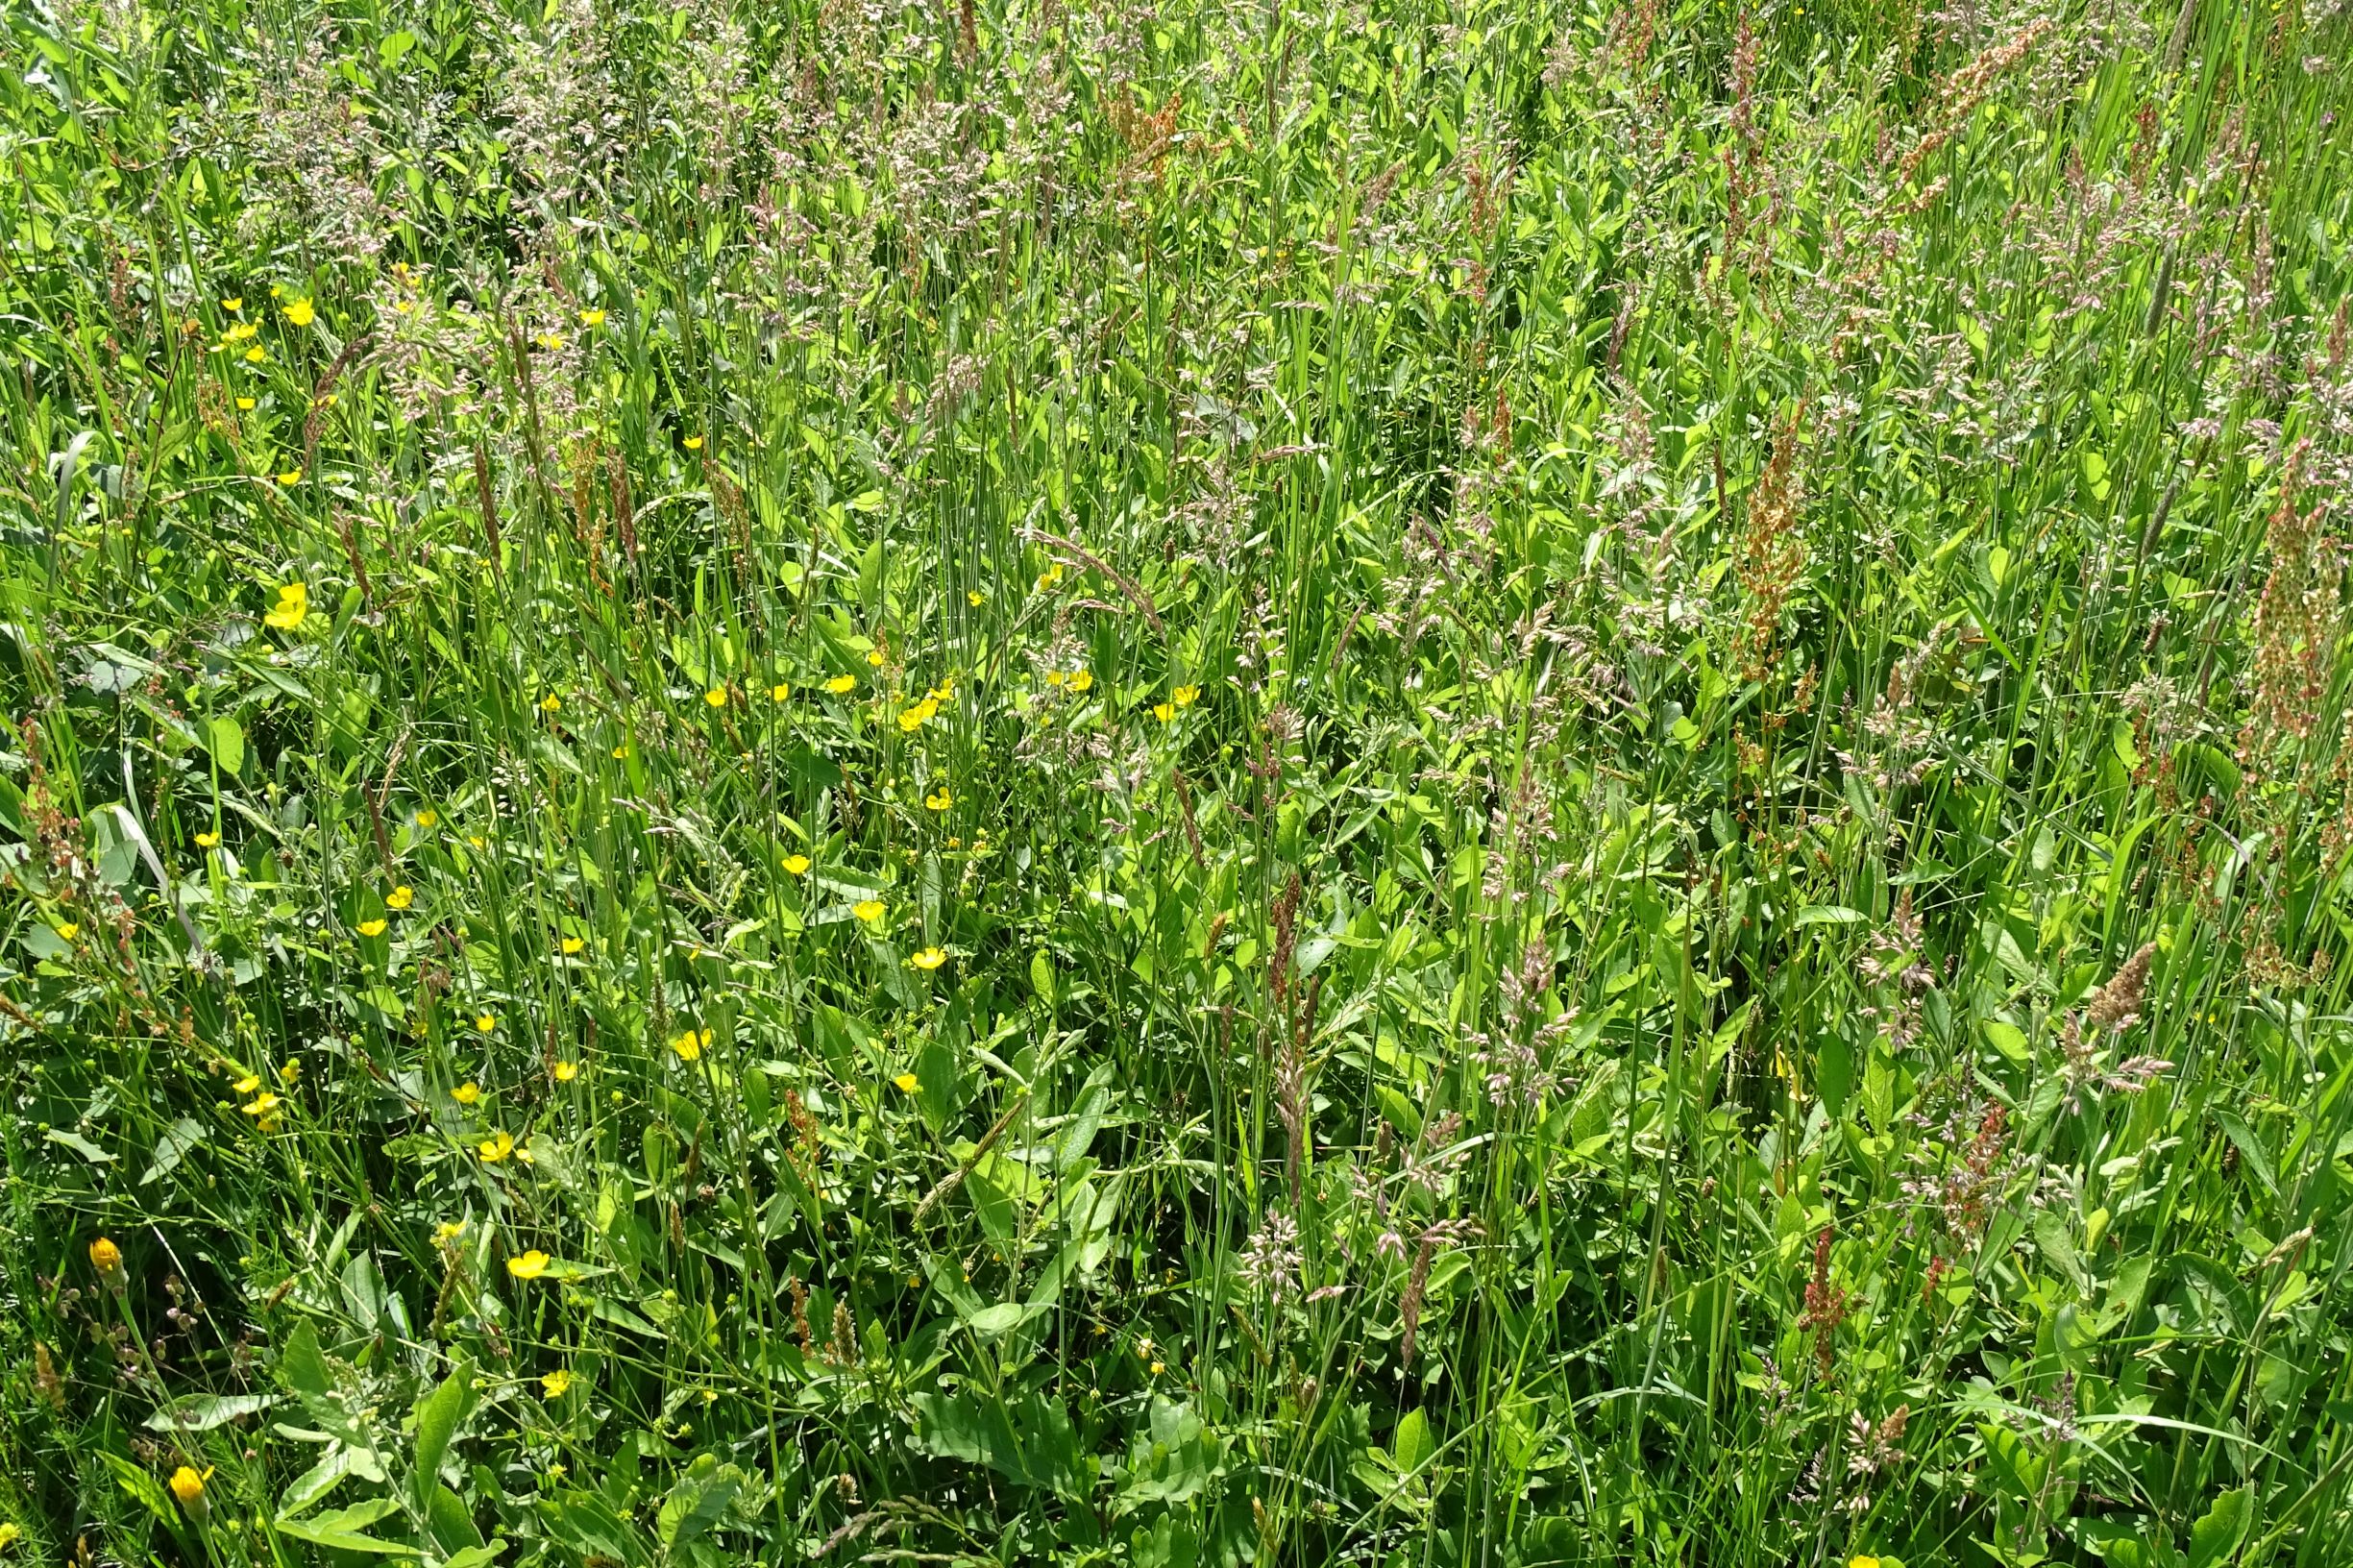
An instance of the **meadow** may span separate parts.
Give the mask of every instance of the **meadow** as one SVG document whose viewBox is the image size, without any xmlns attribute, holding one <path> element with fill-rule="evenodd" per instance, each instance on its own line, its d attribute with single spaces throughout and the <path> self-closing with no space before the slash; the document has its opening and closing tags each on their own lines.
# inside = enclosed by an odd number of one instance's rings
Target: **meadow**
<svg viewBox="0 0 2353 1568">
<path fill-rule="evenodd" d="M 2333 0 L 3 0 L 0 37 L 0 1562 L 210 1568 L 721 1568 L 727 1564 L 2323 1568 L 2352 1562 L 2353 616 L 2344 596 L 2353 463 L 2353 22 Z"/>
</svg>

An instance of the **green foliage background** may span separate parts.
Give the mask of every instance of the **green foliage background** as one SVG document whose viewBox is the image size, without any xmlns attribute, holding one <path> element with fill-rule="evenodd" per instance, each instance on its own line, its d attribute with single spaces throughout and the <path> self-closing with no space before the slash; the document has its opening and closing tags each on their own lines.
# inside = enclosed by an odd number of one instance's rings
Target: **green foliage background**
<svg viewBox="0 0 2353 1568">
<path fill-rule="evenodd" d="M 2324 1565 L 2347 1560 L 2349 1157 L 2346 490 L 2353 469 L 2345 18 L 2328 4 L 1857 3 L 951 5 L 15 0 L 0 10 L 0 655 L 7 1213 L 0 1234 L 0 1550 L 29 1561 L 635 1568 L 758 1562 Z"/>
</svg>

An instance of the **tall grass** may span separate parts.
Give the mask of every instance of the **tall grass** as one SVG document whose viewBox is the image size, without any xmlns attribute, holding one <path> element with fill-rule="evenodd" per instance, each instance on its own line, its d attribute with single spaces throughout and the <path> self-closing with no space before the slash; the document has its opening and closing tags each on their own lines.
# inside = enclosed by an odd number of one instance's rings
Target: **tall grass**
<svg viewBox="0 0 2353 1568">
<path fill-rule="evenodd" d="M 2346 1377 L 2353 808 L 2344 507 L 2353 466 L 2346 21 L 2332 5 L 1761 4 L 946 7 L 34 0 L 0 10 L 0 415 L 7 1185 L 0 1237 L 0 1550 L 29 1561 L 643 1568 L 669 1562 L 2324 1565 L 2353 1537 Z"/>
</svg>

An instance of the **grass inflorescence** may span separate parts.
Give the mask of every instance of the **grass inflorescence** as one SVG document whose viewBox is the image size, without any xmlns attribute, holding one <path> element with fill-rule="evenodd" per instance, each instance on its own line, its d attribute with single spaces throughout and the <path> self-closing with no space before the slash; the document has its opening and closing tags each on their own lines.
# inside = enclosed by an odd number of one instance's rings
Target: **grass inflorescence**
<svg viewBox="0 0 2353 1568">
<path fill-rule="evenodd" d="M 2353 627 L 2343 591 L 2353 445 L 2351 23 L 2335 5 L 2067 0 L 1205 5 L 27 0 L 0 10 L 0 1072 L 8 1096 L 0 1306 L 0 1561 L 609 1568 L 718 1563 L 2276 1565 L 2341 1564 L 2353 1529 L 2352 1182 Z"/>
</svg>

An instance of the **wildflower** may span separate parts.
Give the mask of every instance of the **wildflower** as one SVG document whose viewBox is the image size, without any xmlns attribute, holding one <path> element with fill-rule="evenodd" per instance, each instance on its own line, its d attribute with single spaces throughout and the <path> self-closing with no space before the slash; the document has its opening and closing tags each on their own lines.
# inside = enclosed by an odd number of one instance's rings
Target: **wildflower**
<svg viewBox="0 0 2353 1568">
<path fill-rule="evenodd" d="M 232 1086 L 233 1092 L 242 1095 L 251 1093 L 259 1089 L 262 1081 L 258 1074 L 250 1074 Z"/>
<path fill-rule="evenodd" d="M 486 1034 L 495 1030 L 499 1020 L 495 1015 L 486 1013 L 476 1017 L 474 1023 L 478 1031 Z"/>
<path fill-rule="evenodd" d="M 928 699 L 901 711 L 897 717 L 898 725 L 903 732 L 912 732 L 919 728 L 937 713 L 937 703 Z"/>
<path fill-rule="evenodd" d="M 697 1061 L 710 1041 L 711 1031 L 707 1029 L 699 1031 L 687 1029 L 670 1042 L 672 1050 L 683 1061 L 691 1063 Z"/>
<path fill-rule="evenodd" d="M 535 335 L 534 341 L 543 351 L 551 352 L 559 351 L 564 345 L 564 340 L 560 333 L 543 332 Z"/>
<path fill-rule="evenodd" d="M 1067 684 L 1070 691 L 1082 694 L 1090 690 L 1094 681 L 1091 672 L 1083 668 L 1069 674 Z"/>
<path fill-rule="evenodd" d="M 872 899 L 866 899 L 853 906 L 852 914 L 862 921 L 871 923 L 880 919 L 886 910 L 883 901 Z"/>
<path fill-rule="evenodd" d="M 625 744 L 612 748 L 611 755 L 615 760 L 625 760 L 628 755 L 628 747 Z"/>
<path fill-rule="evenodd" d="M 223 332 L 224 345 L 247 340 L 257 335 L 259 328 L 250 323 L 239 323 L 232 326 Z"/>
<path fill-rule="evenodd" d="M 551 1261 L 546 1253 L 534 1248 L 507 1260 L 507 1269 L 512 1277 L 523 1280 L 529 1280 L 541 1277 L 546 1271 Z"/>
<path fill-rule="evenodd" d="M 495 1164 L 504 1161 L 514 1153 L 516 1142 L 512 1135 L 504 1131 L 497 1131 L 478 1144 L 478 1153 L 485 1164 Z"/>
<path fill-rule="evenodd" d="M 728 703 L 728 691 L 723 686 L 706 691 L 703 698 L 704 701 L 713 708 L 723 708 Z"/>
<path fill-rule="evenodd" d="M 1057 670 L 1048 672 L 1045 677 L 1046 682 L 1049 686 L 1058 687 L 1065 685 L 1068 678 L 1066 673 Z"/>
<path fill-rule="evenodd" d="M 54 929 L 59 937 L 69 943 L 78 939 L 79 925 L 75 922 L 59 922 Z"/>
<path fill-rule="evenodd" d="M 1162 702 L 1155 705 L 1152 710 L 1153 715 L 1164 723 L 1171 723 L 1175 717 L 1176 709 L 1169 702 Z"/>
<path fill-rule="evenodd" d="M 471 1106 L 477 1103 L 480 1098 L 481 1090 L 478 1083 L 469 1081 L 457 1086 L 451 1090 L 451 1097 L 460 1105 Z"/>
<path fill-rule="evenodd" d="M 829 693 L 837 695 L 846 694 L 854 689 L 856 683 L 854 675 L 843 674 L 830 678 L 825 684 L 825 690 Z"/>
<path fill-rule="evenodd" d="M 244 303 L 242 296 L 223 299 L 221 303 L 223 310 L 233 313 L 241 312 Z"/>
<path fill-rule="evenodd" d="M 945 812 L 952 804 L 952 796 L 944 785 L 926 796 L 924 802 L 927 808 L 935 812 Z"/>
<path fill-rule="evenodd" d="M 559 942 L 560 950 L 565 956 L 576 955 L 584 948 L 584 939 L 574 937 L 564 937 Z"/>
<path fill-rule="evenodd" d="M 1065 569 L 1062 563 L 1055 562 L 1036 579 L 1035 591 L 1042 592 L 1051 587 L 1060 583 L 1064 578 Z"/>
<path fill-rule="evenodd" d="M 1880 1568 L 1880 1559 L 1875 1556 L 1858 1554 L 1850 1558 L 1847 1568 Z"/>
<path fill-rule="evenodd" d="M 904 1072 L 895 1077 L 891 1082 L 903 1092 L 912 1093 L 918 1089 L 919 1081 L 914 1073 Z"/>
<path fill-rule="evenodd" d="M 288 322 L 295 327 L 306 327 L 312 323 L 315 313 L 313 304 L 307 297 L 294 301 L 284 306 L 284 314 Z"/>
<path fill-rule="evenodd" d="M 220 842 L 220 835 L 216 832 L 208 831 L 196 833 L 194 842 L 201 848 L 209 848 L 217 846 Z"/>
<path fill-rule="evenodd" d="M 259 1118 L 265 1118 L 282 1102 L 275 1092 L 262 1091 L 240 1108 L 243 1114 Z"/>
<path fill-rule="evenodd" d="M 1191 705 L 1199 698 L 1199 688 L 1194 685 L 1180 685 L 1174 689 L 1172 696 L 1175 707 L 1181 708 Z"/>
<path fill-rule="evenodd" d="M 278 1070 L 281 1083 L 290 1088 L 300 1076 L 303 1065 L 299 1058 L 290 1058 L 287 1062 L 283 1063 Z"/>
<path fill-rule="evenodd" d="M 791 688 L 789 684 L 784 682 L 777 682 L 772 688 L 770 694 L 772 700 L 782 702 L 788 699 L 791 693 Z"/>
<path fill-rule="evenodd" d="M 276 605 L 264 617 L 265 625 L 276 629 L 290 631 L 298 627 L 308 614 L 308 598 L 306 586 L 299 581 L 279 586 Z M 282 476 L 281 482 L 292 482 Z"/>
<path fill-rule="evenodd" d="M 584 327 L 593 328 L 601 326 L 605 319 L 605 311 L 600 307 L 579 311 L 579 321 Z"/>
<path fill-rule="evenodd" d="M 387 907 L 396 911 L 404 911 L 412 906 L 414 896 L 413 890 L 407 884 L 397 885 L 385 897 L 384 901 Z"/>
<path fill-rule="evenodd" d="M 559 1369 L 545 1376 L 540 1380 L 545 1397 L 552 1399 L 562 1397 L 569 1389 L 573 1381 L 572 1374 L 567 1370 Z"/>
<path fill-rule="evenodd" d="M 205 1482 L 210 1471 L 200 1474 L 192 1467 L 184 1464 L 178 1467 L 169 1478 L 168 1486 L 175 1498 L 185 1507 L 193 1510 L 203 1504 L 206 1489 Z"/>
<path fill-rule="evenodd" d="M 423 830 L 429 830 L 436 826 L 439 820 L 436 812 L 429 808 L 418 810 L 415 816 L 414 821 L 417 827 Z"/>
<path fill-rule="evenodd" d="M 579 1063 L 571 1061 L 559 1061 L 552 1066 L 552 1076 L 557 1083 L 570 1083 L 576 1079 L 580 1070 Z"/>
<path fill-rule="evenodd" d="M 298 482 L 302 477 L 302 471 L 298 468 L 280 471 L 274 475 L 275 481 L 282 486 L 290 486 Z"/>
<path fill-rule="evenodd" d="M 553 714 L 561 710 L 562 703 L 560 698 L 554 694 L 551 693 L 544 697 L 539 705 L 542 711 L 549 714 Z"/>
<path fill-rule="evenodd" d="M 102 1236 L 89 1244 L 88 1257 L 95 1270 L 103 1277 L 111 1277 L 122 1268 L 122 1256 L 118 1247 L 111 1239 Z"/>
<path fill-rule="evenodd" d="M 465 1228 L 465 1221 L 461 1219 L 456 1221 L 446 1221 L 439 1224 L 435 1232 L 435 1240 L 439 1243 L 447 1243 L 461 1236 Z"/>
<path fill-rule="evenodd" d="M 796 876 L 804 875 L 810 869 L 812 863 L 807 856 L 796 853 L 785 858 L 782 863 L 783 869 L 790 874 Z"/>
<path fill-rule="evenodd" d="M 988 596 L 984 592 L 977 590 L 970 590 L 967 596 L 968 604 L 976 608 L 985 603 Z"/>
<path fill-rule="evenodd" d="M 357 927 L 358 932 L 362 937 L 373 938 L 382 936 L 387 928 L 387 920 L 379 918 L 360 921 Z"/>
<path fill-rule="evenodd" d="M 703 437 L 699 435 L 685 437 L 682 443 L 685 450 L 692 452 L 701 451 L 705 443 Z"/>
<path fill-rule="evenodd" d="M 916 968 L 927 971 L 939 969 L 944 962 L 946 955 L 944 949 L 935 945 L 925 947 L 913 955 L 910 961 Z"/>
<path fill-rule="evenodd" d="M 257 344 L 246 351 L 243 356 L 249 363 L 259 363 L 266 362 L 268 355 L 266 349 Z"/>
<path fill-rule="evenodd" d="M 257 400 L 249 396 L 239 396 L 234 400 L 235 405 L 239 411 L 253 411 L 257 405 Z"/>
</svg>

